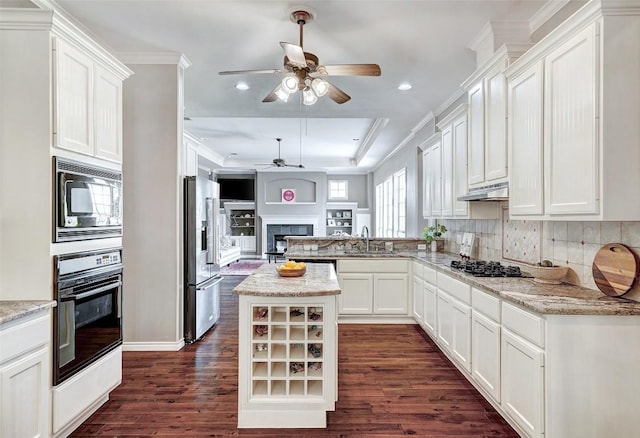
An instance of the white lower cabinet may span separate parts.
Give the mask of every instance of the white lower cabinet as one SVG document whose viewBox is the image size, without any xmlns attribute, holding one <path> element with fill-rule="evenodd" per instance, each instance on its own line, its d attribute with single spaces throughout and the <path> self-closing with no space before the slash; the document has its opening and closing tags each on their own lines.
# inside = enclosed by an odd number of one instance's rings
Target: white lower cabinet
<svg viewBox="0 0 640 438">
<path fill-rule="evenodd" d="M 466 371 L 471 372 L 471 307 L 452 298 L 452 324 L 451 352 L 453 356 Z"/>
<path fill-rule="evenodd" d="M 353 315 L 410 316 L 409 305 L 409 265 L 407 260 L 382 260 L 351 259 L 338 261 L 338 280 L 342 290 L 338 300 L 338 309 L 339 315 Z"/>
<path fill-rule="evenodd" d="M 408 314 L 408 283 L 407 274 L 391 273 L 382 273 L 378 274 L 373 274 L 374 285 L 373 294 L 373 314 L 395 314 L 404 315 Z"/>
<path fill-rule="evenodd" d="M 360 314 L 367 315 L 373 313 L 373 304 L 372 300 L 373 290 L 373 278 L 371 274 L 351 273 L 338 274 L 338 280 L 343 292 L 339 295 L 338 302 L 338 310 L 339 314 Z"/>
<path fill-rule="evenodd" d="M 501 362 L 502 406 L 506 413 L 515 422 L 531 437 L 542 437 L 544 432 L 544 351 L 504 328 L 502 332 Z"/>
<path fill-rule="evenodd" d="M 437 337 L 438 341 L 447 351 L 451 350 L 453 331 L 452 325 L 453 309 L 453 302 L 450 296 L 438 289 L 437 294 L 437 306 L 436 310 L 437 316 Z"/>
<path fill-rule="evenodd" d="M 436 335 L 437 325 L 437 291 L 436 287 L 426 282 L 424 284 L 424 324 L 427 331 L 434 339 Z"/>
<path fill-rule="evenodd" d="M 9 323 L 0 330 L 0 401 L 0 437 L 49 437 L 51 411 L 49 394 L 50 382 L 50 353 L 49 349 L 51 321 L 47 310 L 45 313 L 34 317 Z"/>
<path fill-rule="evenodd" d="M 472 377 L 496 402 L 500 402 L 500 384 L 501 374 L 500 365 L 501 359 L 500 355 L 501 335 L 501 330 L 500 325 L 473 309 L 472 314 L 472 357 L 471 361 L 472 365 L 471 373 Z"/>
<path fill-rule="evenodd" d="M 235 245 L 239 247 L 244 254 L 250 252 L 255 253 L 257 247 L 256 238 L 255 236 L 230 236 Z"/>
<path fill-rule="evenodd" d="M 424 313 L 425 309 L 424 300 L 424 285 L 423 280 L 414 275 L 413 280 L 413 316 L 416 322 L 424 328 Z"/>
<path fill-rule="evenodd" d="M 67 436 L 109 399 L 109 393 L 121 383 L 122 377 L 122 347 L 118 347 L 89 366 L 62 383 L 54 387 L 52 391 L 52 428 L 54 437 Z"/>
</svg>

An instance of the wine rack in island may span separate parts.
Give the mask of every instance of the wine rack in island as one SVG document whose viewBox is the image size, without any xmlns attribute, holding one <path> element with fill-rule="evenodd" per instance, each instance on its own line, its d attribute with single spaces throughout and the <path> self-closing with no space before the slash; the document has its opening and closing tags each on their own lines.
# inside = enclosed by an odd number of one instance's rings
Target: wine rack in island
<svg viewBox="0 0 640 438">
<path fill-rule="evenodd" d="M 251 338 L 251 397 L 303 397 L 308 398 L 323 397 L 324 379 L 325 348 L 324 329 L 324 305 L 252 305 Z"/>
</svg>

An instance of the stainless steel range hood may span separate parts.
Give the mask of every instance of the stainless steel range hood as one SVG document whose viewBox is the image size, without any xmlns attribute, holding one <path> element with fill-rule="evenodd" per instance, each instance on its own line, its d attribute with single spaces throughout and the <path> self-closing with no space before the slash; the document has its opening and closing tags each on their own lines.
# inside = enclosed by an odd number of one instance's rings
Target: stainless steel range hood
<svg viewBox="0 0 640 438">
<path fill-rule="evenodd" d="M 508 200 L 508 182 L 501 183 L 487 186 L 471 190 L 466 194 L 457 198 L 458 201 L 497 201 Z"/>
</svg>

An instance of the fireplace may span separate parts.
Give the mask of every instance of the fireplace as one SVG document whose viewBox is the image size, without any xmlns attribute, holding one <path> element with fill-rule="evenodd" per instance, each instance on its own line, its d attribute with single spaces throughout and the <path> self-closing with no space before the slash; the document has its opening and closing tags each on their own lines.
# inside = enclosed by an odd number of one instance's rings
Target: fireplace
<svg viewBox="0 0 640 438">
<path fill-rule="evenodd" d="M 313 236 L 318 234 L 318 216 L 303 216 L 299 215 L 295 216 L 291 216 L 261 216 L 262 224 L 262 252 L 284 252 L 286 249 L 286 236 Z"/>
</svg>

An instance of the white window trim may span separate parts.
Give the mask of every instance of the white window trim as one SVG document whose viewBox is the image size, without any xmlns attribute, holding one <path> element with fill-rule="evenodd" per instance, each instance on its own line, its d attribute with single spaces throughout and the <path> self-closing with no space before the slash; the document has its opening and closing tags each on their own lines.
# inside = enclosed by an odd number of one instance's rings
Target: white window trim
<svg viewBox="0 0 640 438">
<path fill-rule="evenodd" d="M 327 189 L 328 191 L 327 195 L 329 200 L 348 200 L 348 180 L 329 180 Z M 344 183 L 344 196 L 332 196 L 332 183 Z"/>
</svg>

